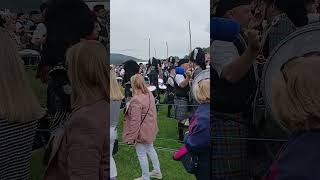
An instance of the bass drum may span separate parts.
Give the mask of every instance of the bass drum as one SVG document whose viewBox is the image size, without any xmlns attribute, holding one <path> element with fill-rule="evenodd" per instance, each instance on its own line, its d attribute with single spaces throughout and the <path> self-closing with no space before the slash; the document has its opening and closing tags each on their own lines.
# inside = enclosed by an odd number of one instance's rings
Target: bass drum
<svg viewBox="0 0 320 180">
<path fill-rule="evenodd" d="M 275 77 L 279 75 L 281 67 L 289 60 L 294 57 L 298 57 L 308 53 L 315 52 L 320 52 L 320 24 L 315 24 L 306 26 L 298 30 L 291 34 L 282 41 L 278 45 L 269 56 L 264 68 L 262 79 L 261 90 L 262 92 L 266 110 L 266 122 L 264 128 L 269 136 L 276 138 L 285 138 L 288 134 L 288 130 L 277 121 L 272 115 L 272 83 Z"/>
</svg>

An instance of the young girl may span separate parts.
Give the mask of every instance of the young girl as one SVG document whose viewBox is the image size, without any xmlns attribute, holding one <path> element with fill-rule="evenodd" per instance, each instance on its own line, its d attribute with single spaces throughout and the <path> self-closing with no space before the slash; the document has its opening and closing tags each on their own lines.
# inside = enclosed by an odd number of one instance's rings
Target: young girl
<svg viewBox="0 0 320 180">
<path fill-rule="evenodd" d="M 72 89 L 71 104 L 72 110 L 71 114 L 64 124 L 64 128 L 61 133 L 57 133 L 51 144 L 52 150 L 44 180 L 71 179 L 86 179 L 103 180 L 108 179 L 110 175 L 109 170 L 109 148 L 107 148 L 110 139 L 108 138 L 110 125 L 109 119 L 109 70 L 107 64 L 107 52 L 104 46 L 100 43 L 96 41 L 88 41 L 84 40 L 70 48 L 66 55 L 68 71 L 68 75 L 70 80 Z"/>
<path fill-rule="evenodd" d="M 153 146 L 153 142 L 155 141 L 158 130 L 157 119 L 157 115 L 154 96 L 148 89 L 145 83 L 143 78 L 139 73 L 131 77 L 131 83 L 133 90 L 133 96 L 129 104 L 125 114 L 125 119 L 123 133 L 123 139 L 126 143 L 135 145 L 136 151 L 140 164 L 142 171 L 142 177 L 134 179 L 137 180 L 149 180 L 151 176 L 151 178 L 162 179 L 162 175 L 160 169 L 160 165 L 157 154 Z M 149 168 L 147 154 L 148 154 L 152 162 L 153 167 L 153 171 L 149 174 Z"/>
<path fill-rule="evenodd" d="M 193 88 L 193 93 L 196 100 L 200 105 L 192 116 L 189 127 L 189 135 L 185 137 L 184 143 L 188 152 L 198 157 L 199 161 L 198 166 L 195 173 L 197 180 L 210 180 L 210 142 L 211 138 L 210 133 L 210 71 L 206 70 L 207 71 L 203 71 L 195 78 Z"/>
</svg>

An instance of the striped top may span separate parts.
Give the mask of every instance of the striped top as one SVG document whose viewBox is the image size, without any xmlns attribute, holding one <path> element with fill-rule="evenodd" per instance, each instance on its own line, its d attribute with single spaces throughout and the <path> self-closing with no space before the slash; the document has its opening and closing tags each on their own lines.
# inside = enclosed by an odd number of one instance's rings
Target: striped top
<svg viewBox="0 0 320 180">
<path fill-rule="evenodd" d="M 30 167 L 30 162 L 32 154 L 32 149 L 33 143 L 38 121 L 34 121 L 25 123 L 10 123 L 4 119 L 0 119 L 0 176 L 0 180 L 27 180 L 29 175 Z"/>
</svg>

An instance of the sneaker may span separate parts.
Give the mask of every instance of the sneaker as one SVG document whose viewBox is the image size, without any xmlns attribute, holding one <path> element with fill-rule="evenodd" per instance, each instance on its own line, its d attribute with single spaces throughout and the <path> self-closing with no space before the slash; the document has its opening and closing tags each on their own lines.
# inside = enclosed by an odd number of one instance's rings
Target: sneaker
<svg viewBox="0 0 320 180">
<path fill-rule="evenodd" d="M 151 172 L 150 173 L 150 178 L 161 179 L 162 179 L 162 175 L 161 172 L 158 172 L 154 170 Z"/>
</svg>

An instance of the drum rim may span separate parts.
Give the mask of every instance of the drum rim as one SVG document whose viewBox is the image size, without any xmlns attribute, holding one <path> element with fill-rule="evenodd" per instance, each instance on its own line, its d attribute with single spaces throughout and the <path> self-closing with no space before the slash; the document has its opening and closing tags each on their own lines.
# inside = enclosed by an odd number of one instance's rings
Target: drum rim
<svg viewBox="0 0 320 180">
<path fill-rule="evenodd" d="M 294 32 L 290 34 L 278 44 L 270 54 L 263 68 L 262 76 L 261 79 L 260 88 L 259 88 L 262 93 L 263 98 L 266 109 L 266 111 L 271 113 L 272 111 L 271 103 L 268 98 L 266 86 L 268 85 L 266 80 L 268 76 L 267 76 L 269 73 L 271 65 L 270 60 L 271 59 L 280 51 L 281 51 L 281 48 L 289 41 L 296 38 L 299 35 L 304 34 L 315 31 L 319 31 L 320 29 L 320 23 L 315 23 L 306 26 L 300 29 L 299 29 Z M 285 62 L 281 64 L 283 65 Z"/>
</svg>

